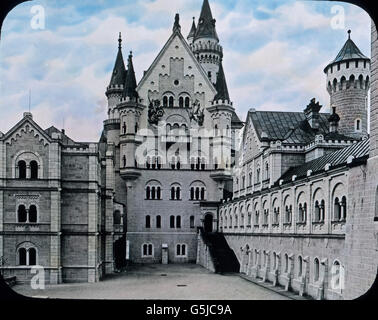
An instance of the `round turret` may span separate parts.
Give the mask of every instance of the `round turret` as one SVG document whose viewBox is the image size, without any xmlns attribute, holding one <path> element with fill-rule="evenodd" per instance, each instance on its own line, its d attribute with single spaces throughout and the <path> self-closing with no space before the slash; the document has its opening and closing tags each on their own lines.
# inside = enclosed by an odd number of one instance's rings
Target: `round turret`
<svg viewBox="0 0 378 320">
<path fill-rule="evenodd" d="M 359 138 L 367 135 L 367 95 L 370 84 L 370 59 L 363 55 L 350 37 L 350 30 L 348 30 L 348 39 L 337 56 L 324 70 L 327 76 L 327 90 L 330 95 L 330 104 L 331 108 L 336 108 L 337 113 L 340 117 L 338 128 L 339 132 L 348 136 Z"/>
</svg>

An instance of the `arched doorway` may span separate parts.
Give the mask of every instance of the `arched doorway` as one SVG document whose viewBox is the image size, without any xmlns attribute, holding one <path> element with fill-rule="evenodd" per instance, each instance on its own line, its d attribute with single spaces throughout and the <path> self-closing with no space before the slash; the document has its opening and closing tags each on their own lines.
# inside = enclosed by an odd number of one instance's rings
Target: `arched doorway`
<svg viewBox="0 0 378 320">
<path fill-rule="evenodd" d="M 213 232 L 213 216 L 210 214 L 206 214 L 204 221 L 204 231 L 207 232 Z"/>
</svg>

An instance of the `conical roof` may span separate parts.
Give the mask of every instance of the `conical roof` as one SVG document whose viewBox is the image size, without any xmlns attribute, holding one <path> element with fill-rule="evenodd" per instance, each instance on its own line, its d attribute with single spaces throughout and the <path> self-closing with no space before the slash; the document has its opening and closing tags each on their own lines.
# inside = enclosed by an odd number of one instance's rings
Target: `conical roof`
<svg viewBox="0 0 378 320">
<path fill-rule="evenodd" d="M 200 16 L 196 32 L 195 38 L 206 37 L 214 38 L 218 41 L 220 40 L 219 39 L 216 32 L 215 25 L 215 19 L 213 19 L 213 18 L 208 0 L 204 0 L 202 7 Z"/>
<path fill-rule="evenodd" d="M 219 69 L 217 77 L 217 79 L 215 87 L 217 91 L 217 93 L 214 98 L 214 101 L 221 100 L 226 100 L 230 101 L 230 99 L 226 81 L 224 72 L 222 64 L 222 62 L 220 62 Z"/>
<path fill-rule="evenodd" d="M 109 86 L 122 85 L 125 83 L 126 78 L 126 74 L 127 72 L 125 68 L 122 52 L 122 45 L 121 47 L 122 42 L 121 33 L 120 33 L 118 42 L 119 42 L 118 52 L 117 55 L 111 79 Z"/>
<path fill-rule="evenodd" d="M 370 60 L 369 58 L 364 55 L 350 37 L 351 30 L 348 30 L 348 38 L 344 45 L 336 57 L 332 62 L 328 64 L 325 70 L 332 64 L 337 63 L 342 61 L 353 60 L 357 59 Z"/>
<path fill-rule="evenodd" d="M 132 58 L 132 52 L 130 52 L 130 54 L 128 58 L 128 68 L 124 87 L 123 96 L 123 97 L 136 98 L 138 97 L 138 93 L 136 91 L 137 84 L 133 65 Z"/>
<path fill-rule="evenodd" d="M 188 34 L 187 39 L 192 38 L 194 38 L 196 33 L 196 30 L 195 19 L 193 16 L 193 20 L 191 29 L 189 35 Z"/>
</svg>

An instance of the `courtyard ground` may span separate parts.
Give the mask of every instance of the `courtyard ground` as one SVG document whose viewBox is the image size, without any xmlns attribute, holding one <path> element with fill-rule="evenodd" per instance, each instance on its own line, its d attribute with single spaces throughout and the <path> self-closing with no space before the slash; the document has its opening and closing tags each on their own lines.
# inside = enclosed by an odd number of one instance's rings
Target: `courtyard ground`
<svg viewBox="0 0 378 320">
<path fill-rule="evenodd" d="M 198 265 L 192 264 L 178 265 L 173 264 L 169 265 L 152 265 L 132 266 L 125 272 L 108 276 L 98 283 L 63 284 L 57 285 L 47 285 L 44 290 L 34 290 L 28 285 L 16 285 L 12 289 L 23 296 L 37 297 L 81 299 L 140 299 L 179 300 L 183 299 L 192 300 L 285 300 L 289 298 L 243 279 L 236 274 L 230 274 L 222 275 L 213 273 Z"/>
</svg>

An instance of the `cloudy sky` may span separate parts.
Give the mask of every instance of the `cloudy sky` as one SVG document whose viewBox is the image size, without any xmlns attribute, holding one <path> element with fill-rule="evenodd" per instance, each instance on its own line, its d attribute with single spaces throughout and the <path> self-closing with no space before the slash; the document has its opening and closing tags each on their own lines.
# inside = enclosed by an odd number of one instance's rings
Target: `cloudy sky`
<svg viewBox="0 0 378 320">
<path fill-rule="evenodd" d="M 106 99 L 104 92 L 109 82 L 117 51 L 118 32 L 122 32 L 124 57 L 132 50 L 138 82 L 171 34 L 175 12 L 180 13 L 181 32 L 186 36 L 189 32 L 193 15 L 198 19 L 203 0 L 51 0 L 35 1 L 17 6 L 4 20 L 0 45 L 0 130 L 5 133 L 22 117 L 22 113 L 29 109 L 29 89 L 31 93 L 31 110 L 36 121 L 44 128 L 54 125 L 59 128 L 65 127 L 68 135 L 79 141 L 98 141 L 103 121 L 106 117 Z M 325 76 L 322 69 L 337 55 L 347 38 L 347 30 L 352 29 L 352 38 L 366 56 L 370 56 L 370 20 L 368 14 L 358 7 L 339 2 L 277 0 L 209 0 L 212 10 L 221 44 L 224 49 L 224 67 L 231 97 L 239 115 L 244 121 L 248 109 L 302 111 L 313 96 L 317 98 L 327 111 L 329 100 L 325 87 Z M 45 10 L 45 29 L 36 29 L 35 9 L 36 4 Z"/>
</svg>

